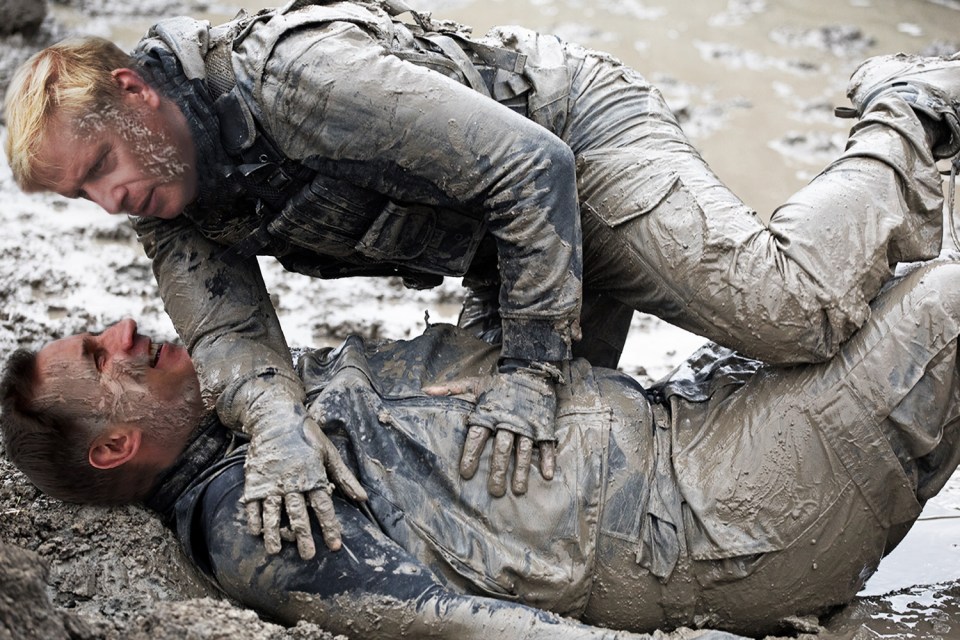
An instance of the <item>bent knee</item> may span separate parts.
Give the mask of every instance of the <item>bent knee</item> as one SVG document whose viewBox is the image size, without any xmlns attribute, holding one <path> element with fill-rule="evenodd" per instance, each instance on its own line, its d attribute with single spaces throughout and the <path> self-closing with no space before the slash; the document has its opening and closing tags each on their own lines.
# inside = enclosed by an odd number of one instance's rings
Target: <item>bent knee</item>
<svg viewBox="0 0 960 640">
<path fill-rule="evenodd" d="M 940 326 L 949 319 L 960 320 L 960 261 L 936 261 L 913 266 L 905 273 L 891 280 L 870 303 L 853 308 L 836 302 L 818 307 L 808 309 L 806 329 L 788 330 L 781 326 L 781 332 L 776 339 L 765 345 L 760 358 L 771 364 L 784 365 L 824 363 L 835 357 L 845 343 L 858 333 L 877 321 L 895 307 L 899 307 L 918 324 Z"/>
<path fill-rule="evenodd" d="M 770 364 L 783 366 L 803 364 L 813 364 L 825 362 L 834 357 L 839 350 L 845 338 L 854 332 L 858 327 L 850 327 L 844 336 L 836 327 L 836 319 L 832 318 L 821 309 L 813 310 L 809 315 L 812 319 L 803 330 L 799 328 L 795 331 L 783 331 L 777 335 L 775 340 L 770 340 L 761 347 L 753 347 L 754 352 L 760 351 L 758 355 L 750 354 Z"/>
<path fill-rule="evenodd" d="M 889 294 L 885 291 L 883 295 L 895 295 L 895 289 L 907 288 L 910 293 L 901 293 L 905 297 L 909 295 L 913 300 L 909 303 L 917 306 L 920 313 L 945 313 L 951 318 L 960 320 L 960 259 L 943 259 L 928 262 L 912 268 L 904 275 L 898 278 L 890 288 Z"/>
</svg>

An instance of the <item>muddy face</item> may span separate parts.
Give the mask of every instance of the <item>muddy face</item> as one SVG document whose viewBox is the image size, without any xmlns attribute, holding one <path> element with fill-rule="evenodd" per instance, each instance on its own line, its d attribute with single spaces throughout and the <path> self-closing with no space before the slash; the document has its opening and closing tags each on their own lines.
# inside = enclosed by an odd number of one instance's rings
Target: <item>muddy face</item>
<svg viewBox="0 0 960 640">
<path fill-rule="evenodd" d="M 170 344 L 154 344 L 147 337 L 136 334 L 136 324 L 131 320 L 126 320 L 112 326 L 100 334 L 83 334 L 52 342 L 38 353 L 40 383 L 36 403 L 42 407 L 67 407 L 69 412 L 89 425 L 100 428 L 108 424 L 133 423 L 147 426 L 150 438 L 159 443 L 181 440 L 195 425 L 199 415 L 199 384 L 189 356 L 184 348 Z"/>
<path fill-rule="evenodd" d="M 50 189 L 68 198 L 83 198 L 93 201 L 111 214 L 125 213 L 133 215 L 169 219 L 177 216 L 196 194 L 196 174 L 191 162 L 192 149 L 184 138 L 185 131 L 162 113 L 143 106 L 133 106 L 123 103 L 100 112 L 85 115 L 75 122 L 67 122 L 66 116 L 56 117 L 47 132 L 40 154 L 51 163 L 52 168 L 44 178 Z"/>
</svg>

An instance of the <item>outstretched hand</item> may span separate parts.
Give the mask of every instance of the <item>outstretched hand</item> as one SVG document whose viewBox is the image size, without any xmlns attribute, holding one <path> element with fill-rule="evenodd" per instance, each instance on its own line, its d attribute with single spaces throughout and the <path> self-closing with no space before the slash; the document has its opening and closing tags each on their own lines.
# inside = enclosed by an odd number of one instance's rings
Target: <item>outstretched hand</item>
<svg viewBox="0 0 960 640">
<path fill-rule="evenodd" d="M 512 491 L 519 495 L 527 492 L 534 447 L 539 449 L 539 469 L 543 479 L 552 480 L 555 470 L 555 427 L 556 401 L 555 380 L 560 380 L 559 370 L 549 365 L 513 364 L 503 366 L 486 389 L 479 393 L 477 406 L 467 421 L 468 428 L 460 463 L 460 475 L 466 479 L 472 478 L 478 469 L 481 456 L 492 434 L 493 439 L 488 490 L 491 495 L 498 497 L 505 495 L 511 459 L 516 460 L 510 482 Z M 478 378 L 451 384 L 427 387 L 423 390 L 430 395 L 451 395 L 478 391 Z"/>
<path fill-rule="evenodd" d="M 341 459 L 338 451 L 313 418 L 303 415 L 297 425 L 272 425 L 255 436 L 251 442 L 245 465 L 244 500 L 250 533 L 263 536 L 266 551 L 273 555 L 281 550 L 281 538 L 295 539 L 300 556 L 305 560 L 312 558 L 316 553 L 309 513 L 312 508 L 320 525 L 325 544 L 334 552 L 341 547 L 341 527 L 334 508 L 331 496 L 334 484 L 342 489 L 347 496 L 355 500 L 367 500 L 367 494 L 353 474 Z M 280 527 L 284 511 L 289 522 L 289 530 Z"/>
</svg>

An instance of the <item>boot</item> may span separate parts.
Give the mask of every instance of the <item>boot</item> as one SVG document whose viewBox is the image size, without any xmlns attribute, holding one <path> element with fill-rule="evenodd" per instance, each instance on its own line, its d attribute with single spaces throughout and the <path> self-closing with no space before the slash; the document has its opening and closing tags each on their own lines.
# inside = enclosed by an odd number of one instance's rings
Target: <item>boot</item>
<svg viewBox="0 0 960 640">
<path fill-rule="evenodd" d="M 935 158 L 949 158 L 957 154 L 960 148 L 960 53 L 947 57 L 924 57 L 900 53 L 871 58 L 862 63 L 852 75 L 846 92 L 854 108 L 842 107 L 836 109 L 836 115 L 843 117 L 860 117 L 877 98 L 894 92 L 902 96 L 921 117 L 934 124 L 937 135 L 932 147 Z"/>
</svg>

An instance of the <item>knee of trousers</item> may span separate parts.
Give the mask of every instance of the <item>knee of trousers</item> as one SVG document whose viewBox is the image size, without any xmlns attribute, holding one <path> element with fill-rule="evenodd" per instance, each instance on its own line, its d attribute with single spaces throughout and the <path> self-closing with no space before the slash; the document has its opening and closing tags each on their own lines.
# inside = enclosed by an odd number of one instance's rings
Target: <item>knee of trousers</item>
<svg viewBox="0 0 960 640">
<path fill-rule="evenodd" d="M 946 333 L 946 325 L 960 322 L 960 254 L 955 258 L 937 259 L 914 266 L 887 285 L 870 305 L 870 310 L 861 317 L 850 317 L 843 315 L 833 317 L 820 311 L 820 322 L 811 319 L 806 329 L 791 333 L 783 329 L 777 340 L 758 348 L 754 344 L 752 356 L 773 364 L 817 363 L 831 360 L 855 332 L 864 328 L 869 318 L 888 309 L 890 304 L 901 304 L 907 309 L 906 313 L 924 325 L 942 327 Z M 816 318 L 816 313 L 812 313 L 811 318 Z M 750 351 L 750 347 L 740 349 Z"/>
<path fill-rule="evenodd" d="M 960 319 L 960 258 L 932 261 L 918 268 L 916 272 L 906 277 L 915 279 L 911 292 L 912 297 L 916 299 L 915 313 L 935 321 L 938 315 L 944 314 L 953 319 Z"/>
</svg>

